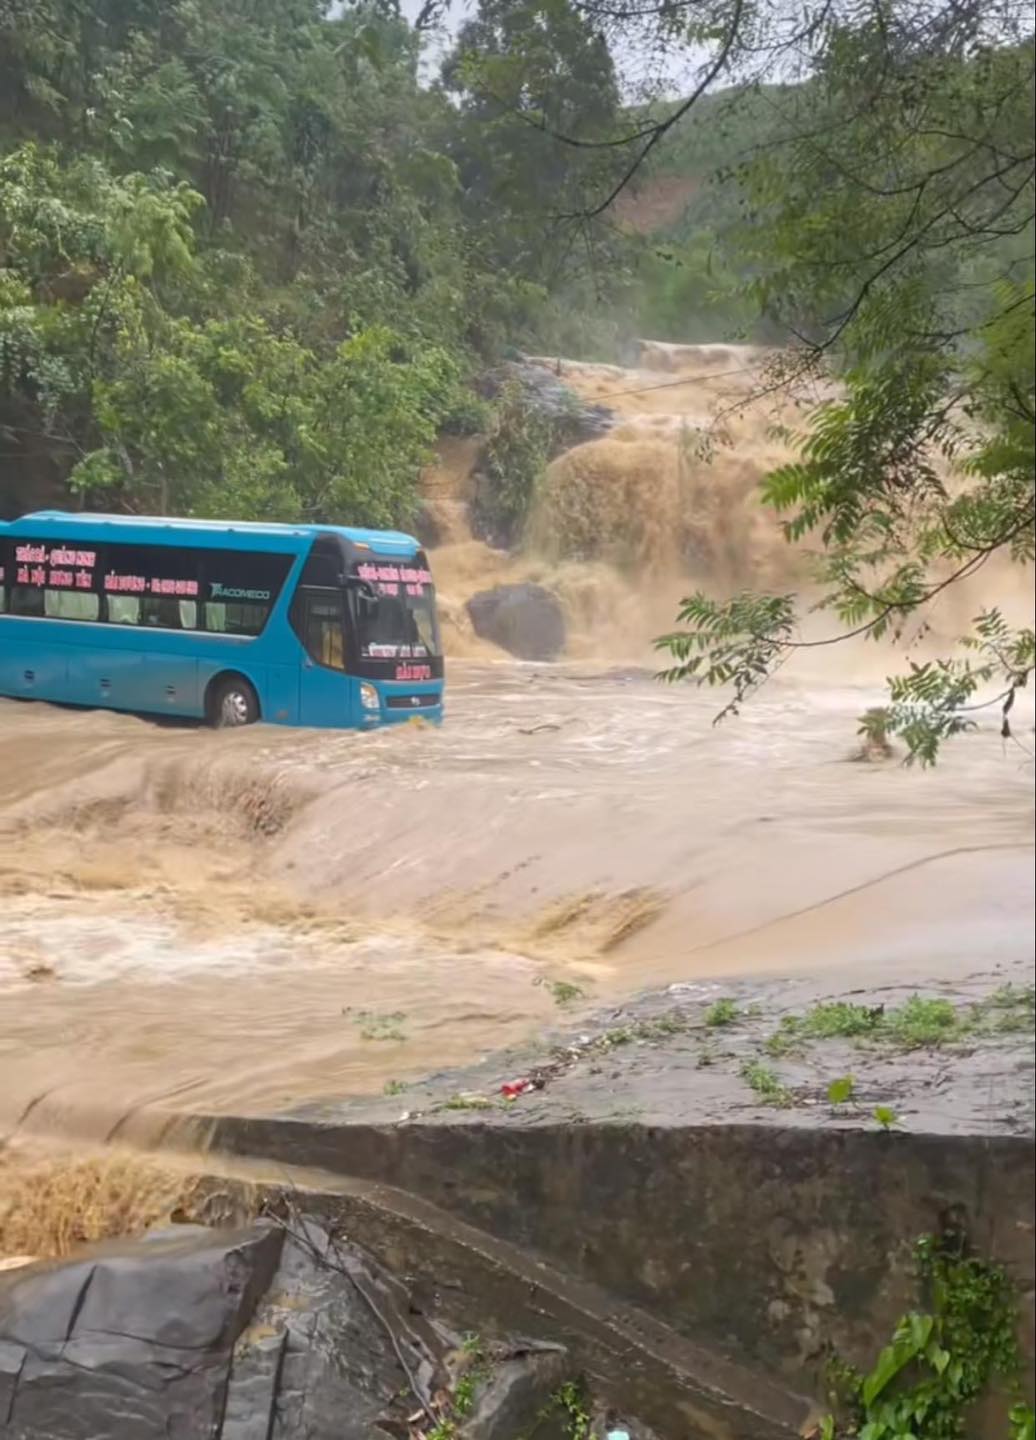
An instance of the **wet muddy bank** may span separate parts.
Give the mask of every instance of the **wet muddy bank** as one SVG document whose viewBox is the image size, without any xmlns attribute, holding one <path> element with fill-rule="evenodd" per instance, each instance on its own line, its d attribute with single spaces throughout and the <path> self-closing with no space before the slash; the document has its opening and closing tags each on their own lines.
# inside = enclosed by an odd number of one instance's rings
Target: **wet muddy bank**
<svg viewBox="0 0 1036 1440">
<path fill-rule="evenodd" d="M 596 1407 L 597 1436 L 620 1422 L 636 1440 L 787 1440 L 807 1430 L 822 1401 L 824 1363 L 831 1350 L 867 1365 L 916 1297 L 912 1244 L 920 1234 L 963 1229 L 978 1252 L 1007 1265 L 1023 1299 L 1023 1345 L 1030 1368 L 1033 1352 L 1033 999 L 1027 967 L 1006 963 L 951 980 L 852 988 L 836 976 L 682 982 L 619 1007 L 584 1011 L 537 1042 L 371 1097 L 311 1103 L 292 1113 L 202 1117 L 154 1112 L 138 1138 L 167 1147 L 140 1162 L 172 1169 L 164 1185 L 143 1185 L 141 1223 L 152 1224 L 164 1205 L 180 1218 L 242 1224 L 261 1214 L 342 1237 L 359 1280 L 396 1299 L 396 1342 L 413 1347 L 413 1333 L 472 1334 L 497 1357 L 550 1346 Z M 352 1290 L 350 1304 L 311 1277 L 287 1304 L 277 1284 L 214 1361 L 218 1373 L 189 1381 L 208 1397 L 225 1382 L 230 1416 L 277 1413 L 277 1440 L 305 1413 L 322 1439 L 349 1383 L 360 1387 L 350 1401 L 372 1435 L 375 1416 L 391 1420 L 396 1354 Z M 331 1325 L 357 1349 L 336 1351 L 335 1380 L 301 1356 L 332 1353 L 306 1340 Z M 982 1435 L 999 1440 L 1003 1420 L 995 1409 Z M 567 1384 L 554 1375 L 540 1410 Z M 504 1429 L 492 1440 L 514 1440 L 525 1431 Z M 584 1004 L 566 992 L 563 1011 Z"/>
<path fill-rule="evenodd" d="M 419 1198 L 443 1214 L 643 1313 L 675 1337 L 801 1393 L 821 1395 L 824 1365 L 831 1350 L 867 1365 L 916 1296 L 912 1249 L 918 1236 L 962 1228 L 977 1251 L 1008 1266 L 1023 1302 L 1023 1343 L 1031 1374 L 1033 1350 L 1033 1060 L 1031 973 L 1007 966 L 953 983 L 826 991 L 806 982 L 678 987 L 558 1034 L 557 1043 L 508 1053 L 473 1069 L 447 1073 L 382 1099 L 310 1106 L 293 1116 L 216 1118 L 208 1138 L 215 1150 L 323 1168 Z M 523 1078 L 534 1086 L 508 1101 L 500 1088 Z M 758 1087 L 763 1069 L 778 1089 Z"/>
</svg>

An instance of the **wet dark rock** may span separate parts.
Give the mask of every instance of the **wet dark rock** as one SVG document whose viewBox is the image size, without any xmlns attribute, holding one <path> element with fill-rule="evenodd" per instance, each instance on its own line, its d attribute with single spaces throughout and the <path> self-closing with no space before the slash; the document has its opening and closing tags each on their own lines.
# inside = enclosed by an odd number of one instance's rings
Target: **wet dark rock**
<svg viewBox="0 0 1036 1440">
<path fill-rule="evenodd" d="M 563 651 L 566 639 L 566 628 L 563 610 L 557 596 L 543 587 L 531 582 L 499 586 L 473 595 L 466 604 L 475 634 L 498 645 L 520 659 L 535 661 L 555 660 Z"/>
<path fill-rule="evenodd" d="M 253 1435 L 276 1440 L 365 1440 L 400 1429 L 406 1434 L 405 1418 L 428 1401 L 442 1378 L 446 1341 L 422 1327 L 420 1317 L 411 1315 L 408 1292 L 352 1248 L 335 1244 L 315 1223 L 300 1221 L 286 1240 L 281 1269 L 237 1349 L 227 1397 L 227 1417 L 219 1440 L 252 1440 Z"/>
<path fill-rule="evenodd" d="M 510 1440 L 535 1432 L 536 1440 L 564 1440 L 570 1432 L 569 1418 L 555 1400 L 556 1393 L 571 1374 L 565 1351 L 559 1348 L 541 1350 L 501 1362 L 494 1367 L 491 1378 L 478 1395 L 472 1414 L 460 1430 L 461 1440 Z"/>
<path fill-rule="evenodd" d="M 603 405 L 590 404 L 564 384 L 562 377 L 546 363 L 522 359 L 505 363 L 483 375 L 479 387 L 486 398 L 495 398 L 506 384 L 517 382 L 522 388 L 529 406 L 550 420 L 557 428 L 557 451 L 606 435 L 615 423 L 614 413 Z"/>
<path fill-rule="evenodd" d="M 223 1421 L 218 1440 L 254 1440 L 257 1436 L 268 1437 L 271 1431 L 289 1338 L 286 1330 L 274 1334 L 261 1336 L 242 1348 L 228 1386 Z"/>
<path fill-rule="evenodd" d="M 604 406 L 589 403 L 564 384 L 551 362 L 522 359 L 506 363 L 483 375 L 478 386 L 485 398 L 496 399 L 506 387 L 519 387 L 522 412 L 537 420 L 546 460 L 551 460 L 573 447 L 606 435 L 615 423 L 615 416 Z M 530 488 L 521 500 L 514 492 L 515 478 L 507 473 L 507 462 L 484 463 L 474 468 L 468 516 L 473 534 L 495 548 L 511 548 L 520 541 L 532 493 Z"/>
<path fill-rule="evenodd" d="M 428 1401 L 444 1373 L 445 1341 L 409 1314 L 408 1292 L 353 1249 L 336 1246 L 314 1225 L 299 1220 L 289 1231 L 270 1224 L 239 1232 L 182 1226 L 67 1262 L 31 1265 L 0 1279 L 0 1435 L 3 1440 L 369 1440 L 403 1423 L 408 1412 Z"/>
<path fill-rule="evenodd" d="M 281 1232 L 265 1227 L 227 1233 L 185 1226 L 180 1234 L 157 1238 L 149 1243 L 109 1247 L 72 1262 L 34 1265 L 12 1273 L 0 1287 L 0 1434 L 9 1440 L 188 1440 L 217 1433 L 232 1348 L 276 1270 L 282 1243 Z"/>
</svg>

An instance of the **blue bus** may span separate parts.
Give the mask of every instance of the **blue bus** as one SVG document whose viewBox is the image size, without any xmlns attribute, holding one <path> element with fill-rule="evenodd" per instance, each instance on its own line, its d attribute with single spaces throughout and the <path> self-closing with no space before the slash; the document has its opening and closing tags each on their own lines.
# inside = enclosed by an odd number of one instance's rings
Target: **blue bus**
<svg viewBox="0 0 1036 1440">
<path fill-rule="evenodd" d="M 298 726 L 368 728 L 418 715 L 436 722 L 442 716 L 444 666 L 432 578 L 419 541 L 403 533 L 331 526 L 246 523 L 41 511 L 0 525 L 0 696 L 204 719 L 214 726 L 237 726 L 259 721 Z"/>
</svg>

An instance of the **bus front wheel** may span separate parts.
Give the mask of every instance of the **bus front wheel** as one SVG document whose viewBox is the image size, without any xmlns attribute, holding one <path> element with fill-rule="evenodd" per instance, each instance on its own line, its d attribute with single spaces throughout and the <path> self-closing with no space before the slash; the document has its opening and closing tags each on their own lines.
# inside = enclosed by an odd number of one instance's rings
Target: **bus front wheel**
<svg viewBox="0 0 1036 1440">
<path fill-rule="evenodd" d="M 234 728 L 254 723 L 259 717 L 259 705 L 254 689 L 248 681 L 238 675 L 228 675 L 213 682 L 208 698 L 207 713 L 210 724 L 217 728 Z"/>
</svg>

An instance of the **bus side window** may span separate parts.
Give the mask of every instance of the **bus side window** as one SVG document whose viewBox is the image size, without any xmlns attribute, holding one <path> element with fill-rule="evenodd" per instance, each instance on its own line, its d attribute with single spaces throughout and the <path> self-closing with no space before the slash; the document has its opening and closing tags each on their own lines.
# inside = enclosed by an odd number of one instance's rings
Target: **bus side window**
<svg viewBox="0 0 1036 1440">
<path fill-rule="evenodd" d="M 86 591 L 46 589 L 44 593 L 44 613 L 47 617 L 71 620 L 98 621 L 100 614 L 100 595 Z"/>
<path fill-rule="evenodd" d="M 210 632 L 245 637 L 257 637 L 263 633 L 294 560 L 292 555 L 279 552 L 256 552 L 213 549 L 202 552 L 201 562 L 201 594 L 204 598 L 203 627 Z"/>
<path fill-rule="evenodd" d="M 154 629 L 195 630 L 199 627 L 199 597 L 201 592 L 198 553 L 187 545 L 141 546 L 113 541 L 105 546 L 103 558 L 103 585 L 107 601 L 106 613 L 109 623 Z"/>
<path fill-rule="evenodd" d="M 264 627 L 268 611 L 266 607 L 260 604 L 245 602 L 222 603 L 209 600 L 205 605 L 205 629 L 212 632 L 249 636 L 258 636 Z"/>
<path fill-rule="evenodd" d="M 197 603 L 168 597 L 125 595 L 108 595 L 108 622 L 116 624 L 180 630 L 193 630 L 197 628 Z"/>
<path fill-rule="evenodd" d="M 134 595 L 108 595 L 107 600 L 108 623 L 128 625 L 136 625 L 140 623 L 140 599 Z"/>
<path fill-rule="evenodd" d="M 10 614 L 15 615 L 33 617 L 42 617 L 44 613 L 44 591 L 35 587 L 21 586 L 13 586 L 10 592 Z"/>
<path fill-rule="evenodd" d="M 344 646 L 344 632 L 342 602 L 339 595 L 300 590 L 297 605 L 301 613 L 301 638 L 308 654 L 320 665 L 343 672 L 346 668 Z"/>
<path fill-rule="evenodd" d="M 196 629 L 197 606 L 196 602 L 179 600 L 173 597 L 155 596 L 143 596 L 140 601 L 141 617 L 138 622 L 146 626 L 170 629 Z"/>
</svg>

